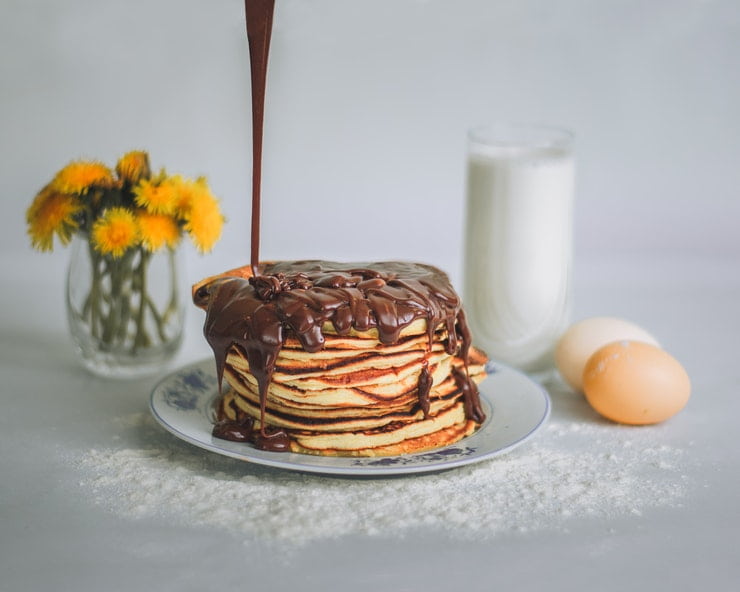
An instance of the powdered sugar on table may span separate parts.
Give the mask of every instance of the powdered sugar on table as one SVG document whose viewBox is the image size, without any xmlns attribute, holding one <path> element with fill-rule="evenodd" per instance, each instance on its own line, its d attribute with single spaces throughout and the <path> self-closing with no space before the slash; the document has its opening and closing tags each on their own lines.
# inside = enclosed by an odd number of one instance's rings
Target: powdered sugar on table
<svg viewBox="0 0 740 592">
<path fill-rule="evenodd" d="M 439 527 L 454 537 L 482 539 L 505 534 L 557 529 L 566 530 L 577 519 L 605 519 L 642 513 L 649 508 L 681 505 L 689 488 L 685 471 L 690 459 L 686 449 L 665 444 L 665 427 L 632 428 L 604 422 L 586 412 L 580 396 L 559 394 L 553 397 L 554 413 L 548 425 L 534 441 L 503 457 L 441 473 L 378 479 L 334 478 L 266 468 L 205 452 L 182 442 L 162 430 L 147 413 L 112 420 L 119 434 L 114 446 L 84 451 L 73 461 L 82 471 L 81 487 L 96 503 L 131 520 L 157 516 L 174 522 L 221 528 L 247 537 L 297 543 L 349 534 L 399 536 L 416 529 Z M 133 446 L 130 442 L 147 442 L 147 446 Z"/>
</svg>

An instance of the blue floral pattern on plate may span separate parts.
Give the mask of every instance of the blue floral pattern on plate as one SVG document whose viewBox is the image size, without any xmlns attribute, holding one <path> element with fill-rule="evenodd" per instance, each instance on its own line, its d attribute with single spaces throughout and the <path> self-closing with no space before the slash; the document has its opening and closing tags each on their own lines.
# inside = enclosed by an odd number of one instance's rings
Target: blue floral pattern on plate
<svg viewBox="0 0 740 592">
<path fill-rule="evenodd" d="M 413 455 L 406 455 L 376 458 L 357 458 L 352 462 L 353 466 L 367 467 L 380 466 L 406 466 L 414 464 L 433 463 L 437 463 L 466 457 L 476 453 L 477 448 L 467 446 L 462 448 L 458 447 L 447 448 Z"/>
<path fill-rule="evenodd" d="M 200 367 L 190 367 L 174 375 L 172 380 L 162 387 L 162 398 L 165 404 L 174 409 L 186 412 L 196 410 L 199 402 L 203 395 L 211 392 L 217 385 L 217 380 L 215 375 Z"/>
<path fill-rule="evenodd" d="M 495 457 L 509 452 L 535 435 L 545 423 L 550 414 L 550 400 L 546 391 L 523 374 L 497 363 L 488 367 L 489 376 L 480 386 L 482 404 L 488 417 L 476 432 L 452 446 L 417 454 L 369 458 L 316 456 L 292 453 L 281 453 L 258 450 L 248 443 L 231 442 L 215 438 L 211 434 L 213 423 L 213 402 L 217 395 L 218 387 L 213 360 L 205 360 L 185 367 L 164 378 L 152 391 L 150 408 L 155 418 L 163 427 L 182 440 L 215 453 L 270 467 L 299 471 L 347 476 L 385 476 L 445 470 Z"/>
</svg>

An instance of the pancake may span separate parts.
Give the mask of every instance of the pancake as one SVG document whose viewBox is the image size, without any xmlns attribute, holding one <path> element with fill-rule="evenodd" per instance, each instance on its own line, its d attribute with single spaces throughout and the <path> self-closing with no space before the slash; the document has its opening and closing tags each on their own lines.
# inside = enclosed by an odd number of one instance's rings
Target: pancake
<svg viewBox="0 0 740 592">
<path fill-rule="evenodd" d="M 249 442 L 268 450 L 343 456 L 379 456 L 411 453 L 447 446 L 474 432 L 484 419 L 476 385 L 485 378 L 486 355 L 472 346 L 461 303 L 444 273 L 429 265 L 400 262 L 343 264 L 318 261 L 263 263 L 256 277 L 247 266 L 210 278 L 193 286 L 194 303 L 206 311 L 205 336 L 213 349 L 221 391 L 214 436 Z"/>
</svg>

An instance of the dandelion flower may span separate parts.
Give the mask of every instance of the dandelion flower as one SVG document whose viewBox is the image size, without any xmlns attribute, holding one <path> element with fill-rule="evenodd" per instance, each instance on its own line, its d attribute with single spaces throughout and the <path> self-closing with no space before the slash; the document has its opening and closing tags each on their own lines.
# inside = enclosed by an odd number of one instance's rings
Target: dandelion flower
<svg viewBox="0 0 740 592">
<path fill-rule="evenodd" d="M 136 204 L 153 214 L 173 214 L 176 204 L 177 193 L 175 184 L 165 180 L 156 179 L 154 180 L 141 180 L 137 186 L 133 189 Z"/>
<path fill-rule="evenodd" d="M 119 160 L 116 166 L 116 173 L 121 180 L 132 185 L 136 184 L 142 179 L 148 179 L 151 175 L 148 152 L 144 151 L 130 151 L 122 156 Z"/>
<path fill-rule="evenodd" d="M 71 162 L 57 173 L 51 184 L 52 188 L 61 193 L 83 195 L 87 193 L 90 188 L 97 187 L 112 187 L 115 183 L 113 176 L 112 171 L 102 163 L 95 161 L 84 161 L 80 160 Z"/>
<path fill-rule="evenodd" d="M 224 218 L 220 210 L 218 201 L 209 191 L 205 190 L 196 193 L 188 211 L 184 228 L 189 234 L 193 242 L 199 251 L 204 252 L 210 251 L 221 236 Z"/>
<path fill-rule="evenodd" d="M 194 193 L 198 189 L 193 182 L 189 179 L 184 178 L 180 175 L 173 175 L 169 180 L 173 187 L 176 193 L 175 205 L 174 209 L 177 215 L 182 218 L 186 217 L 194 198 Z"/>
<path fill-rule="evenodd" d="M 58 236 L 62 244 L 67 244 L 78 227 L 78 223 L 74 216 L 84 207 L 75 196 L 60 193 L 54 190 L 49 186 L 47 186 L 37 194 L 26 214 L 26 219 L 28 226 L 27 230 L 34 248 L 43 251 L 52 251 L 54 233 Z"/>
<path fill-rule="evenodd" d="M 174 210 L 177 216 L 183 219 L 187 219 L 193 203 L 199 200 L 202 193 L 210 193 L 205 177 L 200 177 L 194 181 L 178 175 L 169 178 L 169 180 L 173 185 L 176 194 Z"/>
<path fill-rule="evenodd" d="M 170 248 L 176 247 L 180 239 L 180 229 L 175 219 L 170 216 L 161 214 L 152 214 L 142 210 L 137 213 L 137 219 L 140 239 L 144 247 L 151 252 L 155 251 L 166 245 Z"/>
<path fill-rule="evenodd" d="M 93 223 L 91 239 L 96 250 L 105 255 L 109 254 L 116 258 L 121 257 L 126 250 L 134 246 L 138 239 L 138 228 L 135 217 L 129 209 L 121 207 L 114 207 L 109 209 Z"/>
</svg>

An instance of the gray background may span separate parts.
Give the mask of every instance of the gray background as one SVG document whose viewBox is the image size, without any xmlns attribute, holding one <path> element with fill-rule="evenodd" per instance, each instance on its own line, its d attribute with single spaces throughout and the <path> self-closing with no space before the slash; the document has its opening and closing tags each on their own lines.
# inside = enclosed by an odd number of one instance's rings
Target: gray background
<svg viewBox="0 0 740 592">
<path fill-rule="evenodd" d="M 579 168 L 576 225 L 576 317 L 611 313 L 643 324 L 686 366 L 695 388 L 689 407 L 671 423 L 667 438 L 673 443 L 692 442 L 698 472 L 689 476 L 695 487 L 685 508 L 607 524 L 581 524 L 571 536 L 553 534 L 450 547 L 441 539 L 391 541 L 357 538 L 322 543 L 288 561 L 259 544 L 247 548 L 218 532 L 196 531 L 158 521 L 148 524 L 119 519 L 70 496 L 78 476 L 53 460 L 67 449 L 107 445 L 96 422 L 101 416 L 143 410 L 153 381 L 111 383 L 85 376 L 75 365 L 64 318 L 63 283 L 68 254 L 62 248 L 47 256 L 30 251 L 23 215 L 35 192 L 71 158 L 90 157 L 110 162 L 132 147 L 149 149 L 154 166 L 189 175 L 207 175 L 229 219 L 222 240 L 208 257 L 187 249 L 189 281 L 247 262 L 250 170 L 248 58 L 242 4 L 236 0 L 84 1 L 0 1 L 0 331 L 0 590 L 209 589 L 219 584 L 336 589 L 352 577 L 357 589 L 453 589 L 466 579 L 469 589 L 663 589 L 732 588 L 738 579 L 739 475 L 734 419 L 738 414 L 740 299 L 740 140 L 740 4 L 734 1 L 278 0 L 268 83 L 262 252 L 265 258 L 416 259 L 438 263 L 459 283 L 462 251 L 465 131 L 474 124 L 499 120 L 542 121 L 570 127 L 576 132 Z M 207 356 L 198 312 L 191 309 L 180 364 Z"/>
<path fill-rule="evenodd" d="M 264 164 L 263 254 L 266 258 L 341 257 L 345 259 L 407 258 L 436 261 L 454 272 L 461 260 L 465 133 L 472 125 L 495 120 L 548 122 L 572 128 L 578 137 L 579 181 L 576 232 L 577 256 L 596 251 L 679 251 L 727 256 L 740 254 L 740 234 L 734 231 L 740 215 L 738 155 L 740 84 L 738 73 L 740 10 L 737 2 L 716 0 L 627 1 L 353 0 L 277 0 L 270 66 Z M 112 162 L 129 148 L 148 148 L 154 166 L 189 175 L 207 174 L 230 220 L 222 240 L 209 260 L 193 257 L 193 277 L 216 267 L 240 265 L 248 258 L 250 158 L 248 57 L 242 3 L 238 0 L 85 1 L 3 0 L 0 15 L 0 178 L 2 197 L 0 249 L 25 247 L 22 215 L 32 195 L 67 161 L 80 156 Z"/>
</svg>

